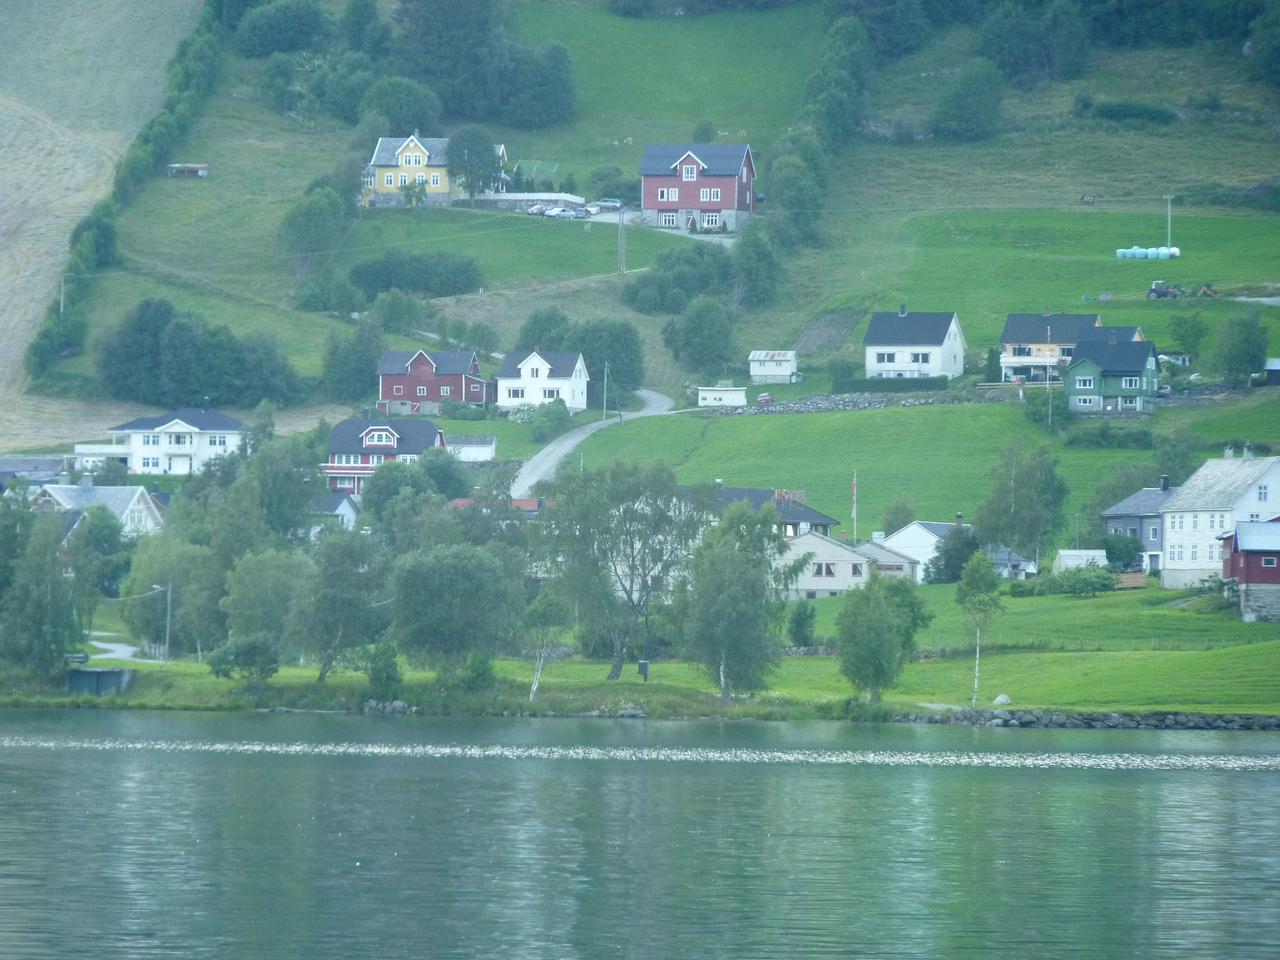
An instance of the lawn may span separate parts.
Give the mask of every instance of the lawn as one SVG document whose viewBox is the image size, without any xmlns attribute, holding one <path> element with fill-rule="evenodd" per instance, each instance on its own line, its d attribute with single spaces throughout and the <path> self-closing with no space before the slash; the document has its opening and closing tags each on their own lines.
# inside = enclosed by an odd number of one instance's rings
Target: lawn
<svg viewBox="0 0 1280 960">
<path fill-rule="evenodd" d="M 1231 614 L 1208 608 L 1191 594 L 1152 587 L 1142 590 L 1119 591 L 1090 599 L 1061 596 L 1002 598 L 1005 612 L 994 619 L 984 637 L 984 646 L 1009 651 L 1087 652 L 1197 650 L 1269 641 L 1280 641 L 1280 624 L 1256 623 L 1246 624 Z M 955 584 L 923 585 L 919 592 L 936 619 L 916 637 L 919 649 L 945 656 L 973 649 L 973 628 L 955 601 Z M 834 637 L 836 620 L 845 598 L 837 597 L 815 600 L 818 635 Z"/>
<path fill-rule="evenodd" d="M 920 518 L 949 521 L 957 511 L 970 516 L 990 491 L 990 473 L 1011 441 L 1025 447 L 1047 441 L 1061 459 L 1061 471 L 1072 491 L 1067 515 L 1083 506 L 1097 477 L 1112 465 L 1135 460 L 1135 451 L 1069 449 L 1031 425 L 1013 404 L 974 404 L 811 414 L 787 414 L 745 417 L 692 414 L 639 420 L 592 435 L 581 447 L 587 466 L 599 466 L 615 459 L 665 462 L 683 483 L 706 483 L 718 478 L 730 485 L 803 490 L 810 505 L 850 526 L 850 481 L 856 469 L 859 483 L 859 536 L 865 540 L 879 525 L 886 506 L 901 494 L 911 502 Z"/>
<path fill-rule="evenodd" d="M 1074 653 L 1010 653 L 984 657 L 982 698 L 985 703 L 998 693 L 1008 693 L 1017 708 L 1045 707 L 1073 710 L 1159 710 L 1275 713 L 1280 711 L 1280 641 L 1194 651 L 1117 651 Z M 839 715 L 844 701 L 855 694 L 832 657 L 786 658 L 773 675 L 769 691 L 724 707 L 702 670 L 686 662 L 654 662 L 650 682 L 643 684 L 630 666 L 620 681 L 606 683 L 607 664 L 599 661 L 560 660 L 547 665 L 536 702 L 526 700 L 531 671 L 528 661 L 501 660 L 495 665 L 500 684 L 491 694 L 442 694 L 429 672 L 406 672 L 404 695 L 409 701 L 447 712 L 495 712 L 528 710 L 565 714 L 637 704 L 656 717 L 731 716 L 779 719 Z M 176 662 L 167 666 L 136 664 L 136 681 L 124 697 L 103 700 L 102 704 L 178 708 L 243 708 L 259 705 L 341 708 L 365 696 L 364 677 L 345 671 L 334 672 L 325 688 L 316 688 L 314 668 L 284 667 L 261 697 L 249 696 L 237 682 L 215 679 L 201 663 Z M 907 667 L 898 686 L 884 694 L 887 706 L 909 711 L 919 704 L 966 704 L 972 691 L 972 662 L 964 658 L 916 662 Z M 99 665 L 127 665 L 100 661 Z"/>
</svg>

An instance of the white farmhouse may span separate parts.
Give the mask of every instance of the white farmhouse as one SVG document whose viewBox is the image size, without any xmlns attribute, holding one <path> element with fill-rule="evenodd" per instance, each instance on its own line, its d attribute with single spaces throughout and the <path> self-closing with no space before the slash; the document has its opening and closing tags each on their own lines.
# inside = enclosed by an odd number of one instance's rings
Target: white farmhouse
<svg viewBox="0 0 1280 960">
<path fill-rule="evenodd" d="M 78 484 L 44 484 L 33 494 L 30 501 L 33 509 L 39 512 L 62 512 L 73 511 L 81 514 L 95 506 L 104 507 L 121 523 L 125 536 L 137 536 L 154 532 L 163 527 L 163 515 L 157 503 L 143 486 L 94 486 L 87 479 Z"/>
<path fill-rule="evenodd" d="M 165 474 L 186 475 L 200 473 L 209 462 L 239 449 L 248 429 L 242 422 L 217 411 L 194 408 L 183 408 L 155 416 L 141 417 L 107 430 L 114 440 L 111 444 L 78 444 L 74 447 L 80 469 L 94 470 L 108 460 L 122 460 L 132 474 Z"/>
<path fill-rule="evenodd" d="M 747 406 L 746 393 L 746 387 L 736 387 L 727 382 L 715 387 L 698 387 L 698 407 L 743 407 Z"/>
<path fill-rule="evenodd" d="M 917 582 L 923 583 L 927 564 L 932 560 L 943 540 L 958 526 L 970 531 L 972 526 L 962 523 L 962 516 L 958 514 L 955 523 L 923 521 L 914 521 L 888 535 L 873 534 L 874 541 L 914 560 L 917 564 L 915 571 Z M 985 547 L 984 551 L 997 574 L 1003 578 L 1021 580 L 1037 574 L 1037 566 L 1035 562 L 1022 557 L 1012 550 L 1002 545 Z"/>
<path fill-rule="evenodd" d="M 791 588 L 790 597 L 797 599 L 836 596 L 865 585 L 873 569 L 889 576 L 914 576 L 915 566 L 914 561 L 879 544 L 867 543 L 851 544 L 811 531 L 787 541 L 787 552 L 779 558 L 780 565 L 791 562 L 800 556 L 809 555 L 806 565 Z"/>
<path fill-rule="evenodd" d="M 1164 531 L 1164 565 L 1161 571 L 1161 585 L 1167 588 L 1193 587 L 1210 574 L 1222 574 L 1223 542 L 1217 537 L 1235 529 L 1237 522 L 1268 521 L 1280 515 L 1280 457 L 1255 458 L 1247 446 L 1242 458 L 1235 458 L 1232 448 L 1228 447 L 1223 458 L 1207 460 L 1163 505 L 1160 512 Z"/>
<path fill-rule="evenodd" d="M 766 384 L 789 383 L 793 381 L 797 372 L 797 355 L 795 351 L 774 351 L 756 350 L 749 353 L 749 371 L 752 384 Z"/>
<path fill-rule="evenodd" d="M 586 410 L 589 377 L 582 353 L 542 351 L 535 349 L 505 354 L 497 376 L 497 406 L 506 410 L 526 405 L 543 405 L 558 398 L 563 400 L 571 413 Z"/>
<path fill-rule="evenodd" d="M 873 314 L 864 339 L 866 377 L 871 378 L 957 377 L 963 374 L 966 343 L 955 312 L 907 312 L 905 303 L 897 313 L 886 312 Z"/>
</svg>

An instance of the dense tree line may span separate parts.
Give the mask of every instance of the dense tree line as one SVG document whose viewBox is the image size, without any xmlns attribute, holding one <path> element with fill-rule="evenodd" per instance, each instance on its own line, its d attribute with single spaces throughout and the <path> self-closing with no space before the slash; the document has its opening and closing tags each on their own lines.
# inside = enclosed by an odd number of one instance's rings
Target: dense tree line
<svg viewBox="0 0 1280 960">
<path fill-rule="evenodd" d="M 412 254 L 393 247 L 381 256 L 356 263 L 350 270 L 350 282 L 371 300 L 381 292 L 394 289 L 430 296 L 446 296 L 475 291 L 480 284 L 481 277 L 477 263 L 472 257 L 445 252 L 426 254 Z"/>
<path fill-rule="evenodd" d="M 281 403 L 294 402 L 301 394 L 300 380 L 271 334 L 259 331 L 237 339 L 227 326 L 206 324 L 201 318 L 177 314 L 172 304 L 162 299 L 149 299 L 139 302 L 118 325 L 104 336 L 98 351 L 98 377 L 104 390 L 115 398 L 168 407 L 205 404 L 239 406 L 252 405 L 266 399 Z"/>
</svg>

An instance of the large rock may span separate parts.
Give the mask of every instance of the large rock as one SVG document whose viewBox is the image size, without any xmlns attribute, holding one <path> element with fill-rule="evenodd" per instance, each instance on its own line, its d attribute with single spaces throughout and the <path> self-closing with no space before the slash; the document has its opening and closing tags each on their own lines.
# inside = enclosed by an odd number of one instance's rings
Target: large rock
<svg viewBox="0 0 1280 960">
<path fill-rule="evenodd" d="M 1011 698 L 1006 694 L 1003 693 L 996 696 L 993 701 L 993 705 L 998 706 L 1006 706 L 1012 703 Z"/>
</svg>

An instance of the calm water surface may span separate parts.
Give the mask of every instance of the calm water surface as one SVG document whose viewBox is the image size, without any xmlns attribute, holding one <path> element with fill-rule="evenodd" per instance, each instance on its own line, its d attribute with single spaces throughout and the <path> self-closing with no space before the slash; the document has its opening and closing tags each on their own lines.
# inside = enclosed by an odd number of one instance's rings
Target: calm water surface
<svg viewBox="0 0 1280 960">
<path fill-rule="evenodd" d="M 1266 958 L 1280 956 L 1280 740 L 1272 734 L 1033 731 L 797 724 L 397 719 L 285 715 L 188 715 L 70 711 L 0 711 L 0 958 L 645 958 L 976 957 L 1045 958 Z M 1161 755 L 1206 769 L 1150 769 Z M 445 747 L 496 748 L 471 757 Z"/>
</svg>

